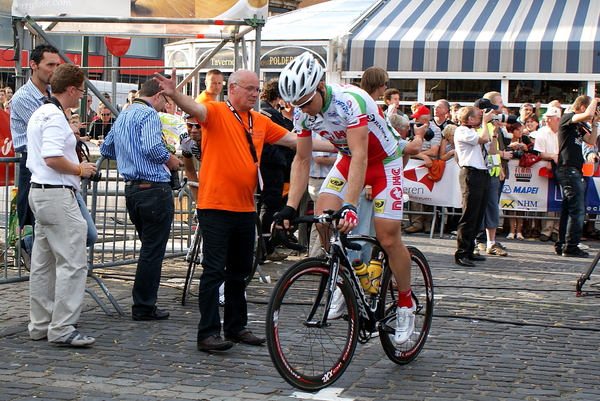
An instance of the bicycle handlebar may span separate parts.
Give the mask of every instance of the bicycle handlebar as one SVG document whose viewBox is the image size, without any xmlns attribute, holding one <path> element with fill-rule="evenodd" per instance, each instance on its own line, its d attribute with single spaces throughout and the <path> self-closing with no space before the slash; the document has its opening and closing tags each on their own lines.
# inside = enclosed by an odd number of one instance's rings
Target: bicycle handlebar
<svg viewBox="0 0 600 401">
<path fill-rule="evenodd" d="M 335 211 L 331 210 L 325 210 L 322 215 L 302 216 L 290 220 L 290 226 L 294 226 L 303 223 L 333 223 L 334 227 L 334 231 L 337 231 L 337 222 L 340 218 L 339 214 Z M 279 229 L 279 237 L 284 245 L 290 249 L 297 250 L 301 250 L 305 247 L 291 242 L 290 241 L 285 229 Z M 339 232 L 339 237 L 343 247 L 353 250 L 359 251 L 363 248 L 360 244 L 351 242 L 347 238 L 347 234 Z"/>
</svg>

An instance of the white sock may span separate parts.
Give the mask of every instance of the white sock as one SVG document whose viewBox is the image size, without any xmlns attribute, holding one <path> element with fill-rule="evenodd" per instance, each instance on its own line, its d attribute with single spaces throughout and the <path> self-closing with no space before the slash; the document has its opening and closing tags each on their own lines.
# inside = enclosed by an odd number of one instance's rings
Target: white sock
<svg viewBox="0 0 600 401">
<path fill-rule="evenodd" d="M 495 243 L 495 241 L 487 241 L 487 247 L 488 249 L 492 247 Z"/>
</svg>

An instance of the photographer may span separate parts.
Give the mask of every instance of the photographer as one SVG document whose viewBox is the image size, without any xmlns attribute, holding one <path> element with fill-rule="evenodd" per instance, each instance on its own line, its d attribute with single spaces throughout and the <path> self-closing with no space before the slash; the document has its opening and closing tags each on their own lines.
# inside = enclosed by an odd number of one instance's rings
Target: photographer
<svg viewBox="0 0 600 401">
<path fill-rule="evenodd" d="M 458 162 L 460 167 L 459 180 L 462 196 L 463 211 L 458 224 L 457 237 L 457 249 L 455 253 L 455 261 L 458 265 L 468 267 L 475 267 L 474 261 L 485 261 L 485 257 L 474 254 L 475 241 L 478 231 L 482 224 L 487 203 L 481 201 L 489 198 L 490 176 L 485 157 L 487 153 L 486 144 L 492 142 L 491 147 L 494 148 L 497 140 L 497 135 L 490 135 L 487 123 L 492 120 L 493 110 L 487 113 L 475 107 L 465 107 L 460 110 L 459 119 L 461 124 L 455 131 L 454 137 Z M 481 126 L 481 131 L 475 130 Z"/>
</svg>

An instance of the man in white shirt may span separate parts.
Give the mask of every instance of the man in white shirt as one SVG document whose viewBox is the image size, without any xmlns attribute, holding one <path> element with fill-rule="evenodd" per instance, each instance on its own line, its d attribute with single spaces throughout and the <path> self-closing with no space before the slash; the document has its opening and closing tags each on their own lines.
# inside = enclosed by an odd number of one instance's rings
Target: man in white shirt
<svg viewBox="0 0 600 401">
<path fill-rule="evenodd" d="M 485 144 L 491 142 L 492 138 L 489 132 L 487 123 L 492 119 L 493 110 L 488 113 L 484 114 L 483 110 L 473 107 L 464 107 L 459 114 L 460 125 L 455 131 L 454 138 L 458 163 L 461 168 L 459 175 L 459 181 L 462 194 L 462 214 L 458 224 L 457 237 L 457 249 L 455 253 L 455 261 L 458 265 L 468 267 L 475 267 L 474 261 L 485 261 L 485 257 L 474 254 L 475 240 L 479 227 L 481 227 L 487 203 L 481 200 L 488 199 L 489 193 L 490 177 L 486 163 L 485 156 L 487 152 Z M 481 131 L 475 130 L 480 126 L 482 127 Z"/>
<path fill-rule="evenodd" d="M 76 327 L 82 309 L 87 274 L 86 241 L 88 226 L 80 211 L 76 197 L 82 177 L 89 177 L 97 172 L 95 164 L 88 162 L 80 163 L 76 151 L 76 139 L 64 111 L 76 106 L 83 95 L 85 75 L 79 67 L 71 64 L 62 64 L 57 68 L 50 80 L 54 96 L 32 114 L 27 129 L 27 167 L 31 172 L 31 189 L 29 193 L 29 203 L 35 216 L 35 241 L 33 245 L 30 276 L 30 314 L 29 333 L 32 340 L 46 339 L 55 344 L 80 347 L 92 345 L 96 339 L 79 333 Z"/>
<path fill-rule="evenodd" d="M 547 166 L 547 171 L 552 173 L 558 162 L 559 147 L 557 134 L 561 113 L 560 109 L 556 107 L 549 107 L 543 117 L 546 124 L 537 131 L 536 140 L 534 144 L 534 150 L 538 151 L 541 158 L 548 161 Z M 546 242 L 552 239 L 555 243 L 558 239 L 559 225 L 559 219 L 545 220 L 545 226 L 540 235 L 540 241 Z M 558 212 L 548 212 L 548 217 L 558 217 Z"/>
</svg>

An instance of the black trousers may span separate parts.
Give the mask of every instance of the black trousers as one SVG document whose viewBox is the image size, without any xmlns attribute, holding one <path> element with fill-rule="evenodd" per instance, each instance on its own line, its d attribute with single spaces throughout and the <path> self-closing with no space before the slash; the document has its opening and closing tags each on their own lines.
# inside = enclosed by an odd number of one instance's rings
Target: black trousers
<svg viewBox="0 0 600 401">
<path fill-rule="evenodd" d="M 490 181 L 490 177 L 487 170 L 480 170 L 466 167 L 462 167 L 459 174 L 459 179 L 462 195 L 462 207 L 463 211 L 458 224 L 457 237 L 457 249 L 455 255 L 455 259 L 465 258 L 473 254 L 475 241 L 478 231 L 481 226 L 484 217 L 489 195 Z"/>
</svg>

